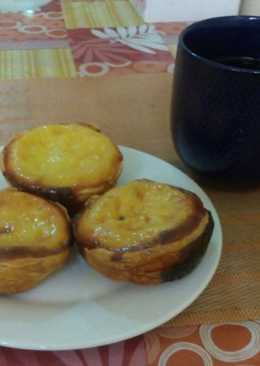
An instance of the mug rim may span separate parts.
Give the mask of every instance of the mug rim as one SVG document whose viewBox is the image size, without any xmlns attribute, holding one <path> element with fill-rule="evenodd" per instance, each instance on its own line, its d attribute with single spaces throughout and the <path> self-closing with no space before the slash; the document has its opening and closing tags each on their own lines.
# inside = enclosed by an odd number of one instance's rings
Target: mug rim
<svg viewBox="0 0 260 366">
<path fill-rule="evenodd" d="M 180 46 L 184 48 L 186 52 L 194 58 L 198 60 L 216 68 L 221 69 L 228 71 L 235 72 L 253 74 L 260 74 L 260 70 L 248 69 L 230 65 L 226 65 L 210 59 L 206 57 L 202 56 L 195 52 L 190 49 L 185 43 L 184 38 L 191 30 L 195 29 L 201 25 L 206 24 L 215 23 L 219 21 L 225 21 L 225 20 L 229 22 L 234 20 L 238 20 L 240 19 L 244 21 L 260 21 L 260 16 L 240 15 L 234 15 L 232 16 L 226 16 L 214 17 L 201 20 L 193 23 L 185 28 L 182 32 L 179 39 Z"/>
</svg>

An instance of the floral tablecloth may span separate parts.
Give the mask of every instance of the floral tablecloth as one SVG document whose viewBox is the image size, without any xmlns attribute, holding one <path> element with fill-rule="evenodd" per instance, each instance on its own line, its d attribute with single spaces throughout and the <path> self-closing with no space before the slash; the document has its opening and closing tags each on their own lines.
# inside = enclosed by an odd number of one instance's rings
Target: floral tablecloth
<svg viewBox="0 0 260 366">
<path fill-rule="evenodd" d="M 25 10 L 22 5 L 29 2 L 24 0 L 8 1 L 0 1 L 0 80 L 9 80 L 47 78 L 67 79 L 82 78 L 100 78 L 117 77 L 134 74 L 173 73 L 177 42 L 179 33 L 188 23 L 179 22 L 146 24 L 129 1 L 125 0 L 35 0 L 33 8 Z M 30 351 L 0 348 L 0 366 L 95 366 L 190 365 L 220 366 L 225 365 L 249 366 L 260 365 L 260 322 L 254 321 L 182 327 L 166 325 L 133 339 L 108 346 L 75 351 L 51 352 Z"/>
<path fill-rule="evenodd" d="M 182 366 L 186 365 L 195 366 L 222 366 L 226 365 L 239 366 L 255 366 L 260 365 L 260 324 L 256 322 L 248 321 L 247 322 L 183 327 L 168 327 L 163 326 L 144 335 L 133 339 L 103 347 L 79 350 L 56 352 L 18 350 L 3 348 L 0 349 L 0 365 L 3 366 L 147 366 Z"/>
<path fill-rule="evenodd" d="M 182 23 L 152 24 L 146 25 L 131 3 L 126 0 L 68 1 L 53 0 L 44 6 L 36 8 L 35 11 L 5 12 L 0 13 L 0 79 L 23 79 L 52 77 L 57 78 L 95 77 L 135 73 L 147 73 L 172 72 L 176 47 L 176 37 L 180 31 L 186 24 Z M 170 52 L 167 46 L 170 45 Z"/>
</svg>

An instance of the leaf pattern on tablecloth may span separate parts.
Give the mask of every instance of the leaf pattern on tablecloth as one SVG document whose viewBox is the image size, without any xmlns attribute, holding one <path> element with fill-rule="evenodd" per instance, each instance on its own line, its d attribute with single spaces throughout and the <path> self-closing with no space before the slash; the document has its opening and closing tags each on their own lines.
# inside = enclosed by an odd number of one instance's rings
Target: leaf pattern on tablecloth
<svg viewBox="0 0 260 366">
<path fill-rule="evenodd" d="M 145 351 L 144 342 L 140 337 L 139 340 L 139 341 L 133 353 L 129 363 L 128 366 L 138 366 L 136 365 L 145 366 L 146 364 L 146 355 Z M 113 366 L 115 365 L 110 365 Z M 123 366 L 123 364 L 121 365 Z"/>
<path fill-rule="evenodd" d="M 131 52 L 127 50 L 116 44 L 108 45 L 107 42 L 101 39 L 96 40 L 82 41 L 72 46 L 73 53 L 76 61 L 80 61 L 81 64 L 84 64 L 92 62 L 98 62 L 111 64 L 115 65 L 119 65 L 128 63 L 128 57 Z"/>
<path fill-rule="evenodd" d="M 102 363 L 102 361 L 98 348 L 91 348 L 89 349 L 84 349 L 80 351 L 80 353 L 84 360 L 86 365 L 97 366 L 103 366 Z"/>
<path fill-rule="evenodd" d="M 61 362 L 63 366 L 84 366 L 84 363 L 81 359 L 76 351 L 62 351 L 58 352 L 54 352 L 54 353 L 56 356 Z"/>
<path fill-rule="evenodd" d="M 125 342 L 122 342 L 111 345 L 109 348 L 108 346 L 108 365 L 111 366 L 119 366 L 123 365 L 124 356 L 125 348 Z"/>
<path fill-rule="evenodd" d="M 73 55 L 80 77 L 91 76 L 101 76 L 113 71 L 118 71 L 118 74 L 124 74 L 123 70 L 128 70 L 133 73 L 147 72 L 151 73 L 156 72 L 166 72 L 169 64 L 172 64 L 173 58 L 154 26 L 145 24 L 140 26 L 122 27 L 112 28 L 86 29 L 68 30 L 68 36 Z"/>
<path fill-rule="evenodd" d="M 117 42 L 139 51 L 150 54 L 156 54 L 156 50 L 164 51 L 168 51 L 168 47 L 165 45 L 163 40 L 153 25 L 148 25 L 144 24 L 140 26 L 124 27 L 118 27 L 113 29 L 108 27 L 102 30 L 91 29 L 91 33 L 100 39 L 104 39 L 109 40 L 112 42 Z"/>
<path fill-rule="evenodd" d="M 147 357 L 149 364 L 153 363 L 156 359 L 157 357 L 160 353 L 160 339 L 155 332 L 148 332 L 148 333 L 144 335 L 144 339 Z"/>
</svg>

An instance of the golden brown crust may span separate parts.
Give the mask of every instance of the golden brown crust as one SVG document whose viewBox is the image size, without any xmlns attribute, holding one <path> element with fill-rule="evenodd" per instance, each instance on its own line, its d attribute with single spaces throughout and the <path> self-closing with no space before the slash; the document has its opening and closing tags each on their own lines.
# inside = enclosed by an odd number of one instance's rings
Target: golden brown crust
<svg viewBox="0 0 260 366">
<path fill-rule="evenodd" d="M 13 294 L 23 292 L 32 289 L 38 285 L 53 273 L 62 268 L 68 260 L 70 256 L 70 250 L 67 248 L 60 253 L 43 257 L 38 258 L 32 257 L 21 258 L 17 258 L 10 260 L 0 260 L 0 294 Z"/>
<path fill-rule="evenodd" d="M 204 232 L 195 240 L 179 251 L 173 251 L 170 244 L 161 248 L 161 252 L 157 249 L 153 254 L 149 249 L 140 250 L 139 252 L 115 253 L 103 248 L 92 250 L 82 247 L 79 248 L 81 254 L 92 267 L 104 275 L 112 279 L 119 281 L 129 281 L 138 284 L 156 284 L 180 278 L 192 271 L 202 257 L 206 250 L 213 230 L 213 222 L 210 214 L 209 220 Z M 162 250 L 166 248 L 170 250 Z"/>
<path fill-rule="evenodd" d="M 63 267 L 68 260 L 70 255 L 70 247 L 72 240 L 72 235 L 71 228 L 66 209 L 60 205 L 47 201 L 42 198 L 34 196 L 28 193 L 8 189 L 0 192 L 0 204 L 1 208 L 0 217 L 0 294 L 10 294 L 24 291 L 34 287 L 45 279 L 52 273 Z"/>
<path fill-rule="evenodd" d="M 15 144 L 27 131 L 23 133 L 19 133 L 5 146 L 2 152 L 2 166 L 3 164 L 2 172 L 5 177 L 10 183 L 13 186 L 23 191 L 29 192 L 43 197 L 50 200 L 59 202 L 67 208 L 70 214 L 73 214 L 77 212 L 83 207 L 85 202 L 93 195 L 102 193 L 113 187 L 116 183 L 121 173 L 122 169 L 123 156 L 117 146 L 113 145 L 117 152 L 117 156 L 114 160 L 110 173 L 106 180 L 101 181 L 94 184 L 83 185 L 79 183 L 68 187 L 58 187 L 46 185 L 39 181 L 25 179 L 19 174 L 17 172 L 13 165 L 12 156 L 13 147 Z M 101 131 L 95 127 L 88 124 L 79 123 L 74 125 L 79 125 L 94 130 L 102 135 Z"/>
<path fill-rule="evenodd" d="M 22 258 L 45 258 L 53 255 L 60 254 L 68 249 L 68 244 L 61 248 L 48 249 L 44 248 L 38 248 L 33 250 L 29 248 L 26 246 L 22 247 L 8 248 L 0 248 L 0 262 L 2 261 L 15 259 Z"/>
<path fill-rule="evenodd" d="M 213 222 L 211 214 L 204 208 L 202 203 L 196 195 L 184 190 L 179 190 L 192 200 L 193 204 L 193 208 L 191 212 L 180 225 L 164 232 L 160 232 L 151 240 L 138 243 L 132 246 L 122 246 L 119 248 L 109 248 L 95 238 L 95 240 L 87 235 L 82 235 L 78 229 L 83 216 L 78 219 L 75 225 L 75 235 L 80 252 L 90 265 L 98 271 L 111 278 L 116 280 L 127 281 L 143 284 L 147 284 L 158 283 L 178 278 L 192 270 L 205 251 L 209 242 L 213 229 Z"/>
<path fill-rule="evenodd" d="M 206 251 L 214 228 L 214 224 L 212 216 L 208 210 L 209 219 L 208 223 L 204 231 L 198 238 L 193 241 L 186 247 L 181 250 L 179 256 L 179 261 L 174 266 L 170 266 L 162 271 L 160 275 L 162 282 L 170 281 L 172 280 L 181 278 L 192 271 L 196 266 Z"/>
</svg>

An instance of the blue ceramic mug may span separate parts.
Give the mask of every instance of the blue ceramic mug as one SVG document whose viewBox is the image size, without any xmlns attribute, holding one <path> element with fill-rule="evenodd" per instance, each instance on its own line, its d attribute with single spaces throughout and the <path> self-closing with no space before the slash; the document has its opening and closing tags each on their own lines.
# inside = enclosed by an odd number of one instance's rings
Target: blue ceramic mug
<svg viewBox="0 0 260 366">
<path fill-rule="evenodd" d="M 238 16 L 214 18 L 195 23 L 185 29 L 180 36 L 177 54 L 175 70 L 172 106 L 172 134 L 177 151 L 184 162 L 197 173 L 228 180 L 233 179 L 239 181 L 260 181 L 260 17 Z"/>
</svg>

